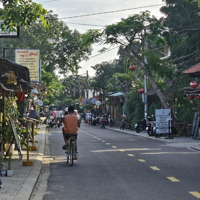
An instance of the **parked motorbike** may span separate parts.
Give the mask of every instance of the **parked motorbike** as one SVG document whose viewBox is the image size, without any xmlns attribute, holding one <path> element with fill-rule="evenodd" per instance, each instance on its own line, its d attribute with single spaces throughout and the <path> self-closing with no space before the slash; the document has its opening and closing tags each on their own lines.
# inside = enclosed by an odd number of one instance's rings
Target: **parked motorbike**
<svg viewBox="0 0 200 200">
<path fill-rule="evenodd" d="M 113 127 L 114 126 L 114 122 L 111 116 L 109 114 L 108 121 L 110 126 Z"/>
<path fill-rule="evenodd" d="M 94 114 L 94 116 L 92 116 L 92 125 L 95 126 L 96 126 L 97 122 L 97 118 Z"/>
<path fill-rule="evenodd" d="M 100 124 L 101 128 L 104 128 L 105 130 L 105 118 L 103 117 L 101 118 L 100 119 Z"/>
<path fill-rule="evenodd" d="M 56 125 L 55 119 L 53 118 L 54 119 L 50 119 L 49 126 L 50 128 L 54 128 Z"/>
<path fill-rule="evenodd" d="M 140 131 L 146 130 L 146 125 L 147 127 L 146 120 L 144 119 L 140 120 L 142 121 L 138 121 L 135 125 L 135 129 L 138 134 Z"/>
<path fill-rule="evenodd" d="M 51 128 L 57 128 L 58 126 L 58 120 L 54 118 L 51 116 L 50 115 L 49 126 Z"/>
<path fill-rule="evenodd" d="M 131 129 L 131 121 L 130 120 L 126 118 L 127 119 L 124 119 L 121 126 L 120 125 L 120 129 L 122 129 L 122 130 L 126 128 L 127 129 Z"/>
<path fill-rule="evenodd" d="M 156 125 L 155 121 L 149 121 L 147 124 L 146 130 L 149 136 L 154 136 L 156 133 Z"/>
</svg>

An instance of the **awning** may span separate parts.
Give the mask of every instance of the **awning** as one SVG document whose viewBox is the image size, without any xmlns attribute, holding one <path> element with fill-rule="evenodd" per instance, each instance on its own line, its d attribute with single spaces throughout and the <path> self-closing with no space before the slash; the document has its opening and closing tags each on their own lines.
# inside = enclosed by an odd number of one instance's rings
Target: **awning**
<svg viewBox="0 0 200 200">
<path fill-rule="evenodd" d="M 6 90 L 15 91 L 19 90 L 19 87 L 20 85 L 23 90 L 29 90 L 32 88 L 30 84 L 29 70 L 28 67 L 27 67 L 17 64 L 5 59 L 1 59 L 0 57 L 0 85 Z M 7 82 L 9 74 L 10 71 L 14 71 L 16 77 L 17 83 L 18 84 L 7 84 Z"/>
<path fill-rule="evenodd" d="M 200 63 L 197 63 L 197 64 L 184 71 L 182 72 L 186 74 L 187 74 L 192 77 L 200 77 Z"/>
<path fill-rule="evenodd" d="M 125 93 L 119 92 L 117 93 L 115 93 L 108 96 L 112 97 L 123 96 L 125 95 Z"/>
</svg>

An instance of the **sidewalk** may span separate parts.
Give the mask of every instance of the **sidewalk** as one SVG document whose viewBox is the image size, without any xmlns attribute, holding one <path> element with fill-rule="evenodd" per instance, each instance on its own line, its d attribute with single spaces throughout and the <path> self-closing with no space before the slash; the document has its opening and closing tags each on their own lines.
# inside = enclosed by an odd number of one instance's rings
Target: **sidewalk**
<svg viewBox="0 0 200 200">
<path fill-rule="evenodd" d="M 45 145 L 45 140 L 46 126 L 41 125 L 37 135 L 35 137 L 35 146 L 37 146 L 37 151 L 29 151 L 29 160 L 33 162 L 33 166 L 23 166 L 23 161 L 27 161 L 27 154 L 26 150 L 22 150 L 23 158 L 22 160 L 19 160 L 18 152 L 16 149 L 12 160 L 11 166 L 14 169 L 13 176 L 9 177 L 5 176 L 6 177 L 0 177 L 0 179 L 2 183 L 0 191 L 0 199 L 3 200 L 27 200 L 29 199 L 31 195 L 40 173 L 42 166 L 43 156 Z M 4 161 L 4 166 L 8 167 L 7 166 L 7 161 Z"/>
<path fill-rule="evenodd" d="M 147 131 L 143 131 L 139 133 L 136 133 L 138 132 L 127 129 L 121 130 L 121 129 L 116 127 L 112 127 L 106 126 L 106 129 L 109 129 L 124 133 L 138 136 L 143 137 L 150 139 L 162 141 L 166 143 L 167 145 L 177 147 L 181 147 L 195 150 L 200 151 L 200 140 L 196 140 L 189 137 L 173 137 L 173 139 L 167 139 L 165 138 L 169 136 L 163 136 L 156 138 L 154 137 L 156 136 L 149 136 L 147 133 Z"/>
</svg>

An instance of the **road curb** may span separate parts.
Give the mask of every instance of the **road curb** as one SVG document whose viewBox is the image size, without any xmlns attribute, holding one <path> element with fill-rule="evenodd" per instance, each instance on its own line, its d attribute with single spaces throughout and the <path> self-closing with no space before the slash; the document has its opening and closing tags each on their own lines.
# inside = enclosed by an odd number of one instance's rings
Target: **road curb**
<svg viewBox="0 0 200 200">
<path fill-rule="evenodd" d="M 179 147 L 178 144 L 185 143 L 191 144 L 191 145 L 185 146 L 183 147 L 188 148 L 196 151 L 200 151 L 200 140 L 198 146 L 197 146 L 196 140 L 192 140 L 188 142 L 187 140 L 185 141 L 174 141 L 173 139 L 161 138 L 156 138 L 153 136 L 148 136 L 148 134 L 144 135 L 134 132 L 136 131 L 123 130 L 115 128 L 107 127 L 106 127 L 107 129 L 116 131 L 127 134 L 141 137 L 153 140 L 155 140 L 163 142 L 167 144 L 177 144 L 177 147 Z M 191 142 L 192 141 L 194 146 L 192 146 Z M 178 137 L 173 138 L 176 139 L 174 138 L 178 139 Z"/>
</svg>

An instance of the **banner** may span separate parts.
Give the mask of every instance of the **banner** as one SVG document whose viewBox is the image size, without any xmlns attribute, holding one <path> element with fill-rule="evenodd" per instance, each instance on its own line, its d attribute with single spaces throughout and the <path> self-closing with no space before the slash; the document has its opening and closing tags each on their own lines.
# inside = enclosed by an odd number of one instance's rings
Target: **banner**
<svg viewBox="0 0 200 200">
<path fill-rule="evenodd" d="M 15 62 L 21 65 L 25 66 L 29 68 L 30 78 L 31 81 L 40 81 L 40 51 L 35 49 L 16 49 L 15 52 Z"/>
</svg>

